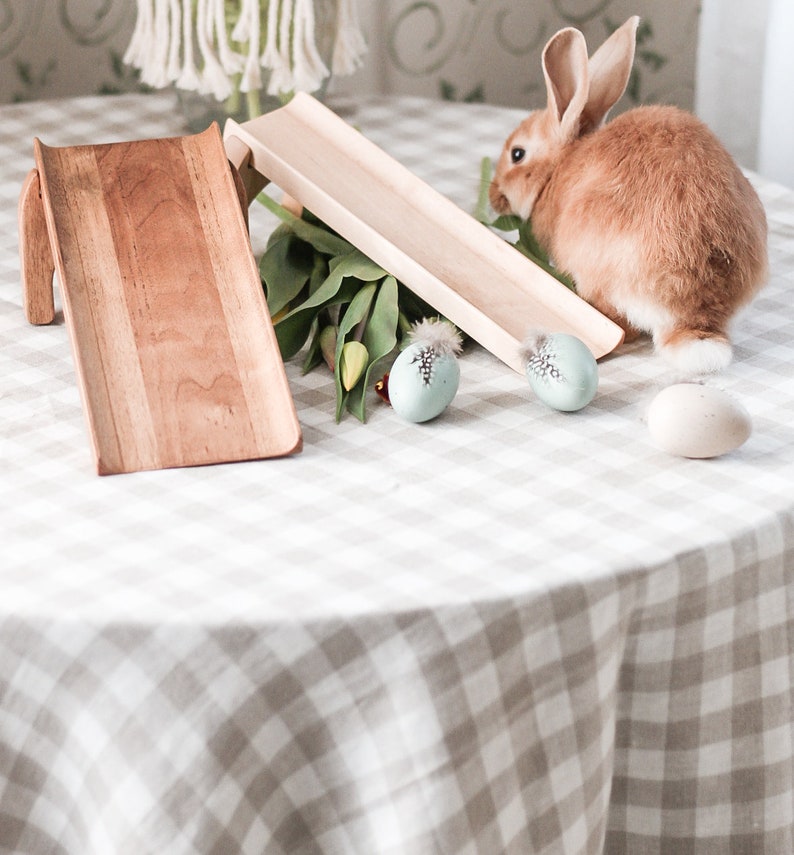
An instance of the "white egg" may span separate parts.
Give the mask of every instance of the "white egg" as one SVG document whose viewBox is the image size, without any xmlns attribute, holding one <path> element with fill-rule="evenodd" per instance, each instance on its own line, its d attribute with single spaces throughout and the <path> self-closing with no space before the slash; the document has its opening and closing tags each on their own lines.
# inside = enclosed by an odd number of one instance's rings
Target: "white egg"
<svg viewBox="0 0 794 855">
<path fill-rule="evenodd" d="M 651 438 L 659 448 L 673 455 L 690 458 L 710 458 L 720 456 L 741 446 L 749 437 L 752 431 L 751 419 L 745 408 L 726 393 L 716 388 L 692 383 L 683 383 L 669 386 L 655 396 L 647 412 L 647 425 Z"/>
<path fill-rule="evenodd" d="M 564 333 L 545 334 L 541 333 L 528 336 L 521 351 L 529 384 L 536 395 L 549 406 L 560 411 L 577 411 L 589 404 L 595 396 L 598 386 L 598 370 L 595 358 L 587 346 L 575 336 Z"/>
<path fill-rule="evenodd" d="M 460 371 L 457 359 L 453 353 L 440 353 L 432 345 L 425 342 L 415 342 L 400 353 L 390 371 L 388 381 L 388 394 L 393 409 L 403 418 L 412 422 L 424 422 L 436 417 L 444 411 L 455 397 L 459 385 Z"/>
</svg>

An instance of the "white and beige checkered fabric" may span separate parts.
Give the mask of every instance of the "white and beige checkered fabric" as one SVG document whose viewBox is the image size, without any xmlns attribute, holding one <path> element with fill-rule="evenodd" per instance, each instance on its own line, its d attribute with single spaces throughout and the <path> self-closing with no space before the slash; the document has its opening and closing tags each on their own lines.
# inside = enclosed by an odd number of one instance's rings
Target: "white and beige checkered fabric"
<svg viewBox="0 0 794 855">
<path fill-rule="evenodd" d="M 642 417 L 649 398 L 672 379 L 643 342 L 603 361 L 599 395 L 581 414 L 557 414 L 534 399 L 525 381 L 475 345 L 464 352 L 460 393 L 442 419 L 423 425 L 405 424 L 373 397 L 369 422 L 333 421 L 333 384 L 326 374 L 287 367 L 305 437 L 305 451 L 290 459 L 99 478 L 94 473 L 64 324 L 30 328 L 22 315 L 16 238 L 16 202 L 37 135 L 52 145 L 172 135 L 183 131 L 170 96 L 126 96 L 6 107 L 0 110 L 0 847 L 2 855 L 638 855 L 794 853 L 794 194 L 756 178 L 770 221 L 771 283 L 736 325 L 737 361 L 714 382 L 743 402 L 754 419 L 754 435 L 740 450 L 710 462 L 670 458 L 651 445 Z M 492 107 L 377 99 L 339 109 L 370 137 L 459 204 L 473 207 L 482 155 L 495 155 L 518 114 Z M 255 246 L 264 244 L 267 229 L 256 215 L 252 224 Z"/>
</svg>

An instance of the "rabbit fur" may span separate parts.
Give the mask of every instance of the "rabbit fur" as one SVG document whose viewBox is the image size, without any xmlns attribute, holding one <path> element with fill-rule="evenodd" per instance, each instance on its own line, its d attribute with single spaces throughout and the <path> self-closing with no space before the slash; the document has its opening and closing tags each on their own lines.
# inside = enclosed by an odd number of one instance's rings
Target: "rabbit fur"
<svg viewBox="0 0 794 855">
<path fill-rule="evenodd" d="M 606 115 L 625 91 L 633 62 L 638 18 L 634 16 L 610 36 L 589 60 L 582 32 L 568 27 L 553 36 L 544 49 L 542 61 L 547 93 L 547 107 L 531 113 L 506 140 L 489 189 L 490 204 L 498 214 L 512 213 L 531 221 L 535 236 L 559 269 L 571 275 L 581 296 L 625 329 L 627 340 L 643 332 L 651 334 L 657 350 L 681 373 L 696 375 L 722 370 L 732 361 L 729 325 L 738 310 L 752 299 L 767 277 L 767 228 L 764 210 L 754 189 L 713 133 L 690 113 L 671 106 L 647 106 L 631 109 L 605 124 Z"/>
</svg>

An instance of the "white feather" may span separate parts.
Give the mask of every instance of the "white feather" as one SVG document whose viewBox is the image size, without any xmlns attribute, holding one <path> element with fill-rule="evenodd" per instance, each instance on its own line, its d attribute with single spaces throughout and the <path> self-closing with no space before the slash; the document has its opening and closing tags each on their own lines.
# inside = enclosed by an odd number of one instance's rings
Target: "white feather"
<svg viewBox="0 0 794 855">
<path fill-rule="evenodd" d="M 454 325 L 445 320 L 424 318 L 413 325 L 409 335 L 412 342 L 431 347 L 440 355 L 457 355 L 462 347 L 462 339 L 460 333 Z"/>
</svg>

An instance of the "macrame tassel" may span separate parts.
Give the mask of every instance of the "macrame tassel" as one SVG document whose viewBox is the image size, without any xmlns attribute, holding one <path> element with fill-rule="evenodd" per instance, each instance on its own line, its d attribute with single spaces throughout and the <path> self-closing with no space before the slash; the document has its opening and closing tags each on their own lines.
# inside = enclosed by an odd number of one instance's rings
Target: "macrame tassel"
<svg viewBox="0 0 794 855">
<path fill-rule="evenodd" d="M 124 57 L 124 62 L 141 71 L 141 82 L 156 88 L 161 88 L 171 84 L 179 73 L 179 56 L 180 52 L 179 33 L 179 0 L 139 0 L 138 13 L 132 38 Z"/>
<path fill-rule="evenodd" d="M 181 71 L 180 57 L 181 51 L 181 22 L 182 14 L 179 0 L 170 0 L 170 42 L 167 75 L 169 81 L 174 82 L 179 78 Z"/>
<path fill-rule="evenodd" d="M 198 91 L 201 84 L 200 76 L 195 63 L 193 37 L 193 17 L 191 0 L 181 0 L 182 4 L 182 68 L 179 76 L 176 81 L 176 86 L 189 91 Z"/>
<path fill-rule="evenodd" d="M 332 58 L 332 73 L 339 75 L 350 75 L 362 65 L 367 48 L 359 20 L 356 0 L 337 0 L 338 6 L 336 25 L 336 33 Z"/>
<path fill-rule="evenodd" d="M 267 90 L 269 94 L 276 95 L 292 91 L 294 84 L 290 57 L 291 27 L 294 0 L 272 0 L 268 4 L 267 30 L 264 50 L 260 59 L 261 66 L 269 71 Z"/>
<path fill-rule="evenodd" d="M 231 36 L 234 41 L 249 44 L 240 84 L 240 92 L 257 91 L 262 87 L 262 80 L 259 55 L 260 50 L 261 26 L 261 18 L 259 4 L 259 0 L 243 0 L 241 11 Z"/>
<path fill-rule="evenodd" d="M 146 51 L 146 46 L 151 44 L 153 37 L 153 21 L 152 0 L 138 0 L 137 15 L 131 39 L 123 57 L 124 63 L 137 69 L 141 69 Z"/>
<path fill-rule="evenodd" d="M 239 91 L 248 92 L 261 89 L 263 68 L 269 72 L 268 93 L 278 95 L 298 90 L 312 92 L 318 90 L 330 72 L 316 48 L 314 0 L 239 0 L 239 14 L 229 36 L 226 15 L 227 0 L 137 0 L 137 17 L 131 40 L 124 56 L 124 62 L 140 70 L 142 82 L 159 89 L 174 82 L 180 88 L 212 94 L 218 100 L 223 101 L 232 93 L 236 77 L 240 74 Z M 326 22 L 335 29 L 332 69 L 335 74 L 349 74 L 361 65 L 366 46 L 357 15 L 356 0 L 337 0 L 336 21 Z M 246 46 L 244 54 L 232 48 L 231 42 Z"/>
<path fill-rule="evenodd" d="M 292 61 L 293 89 L 301 91 L 312 92 L 320 88 L 329 71 L 318 52 L 315 39 L 315 21 L 313 0 L 295 0 L 292 19 L 293 37 L 291 57 Z"/>
<path fill-rule="evenodd" d="M 210 18 L 208 37 L 212 44 L 213 40 L 217 46 L 217 53 L 221 66 L 228 75 L 235 75 L 242 71 L 245 58 L 240 54 L 231 49 L 227 32 L 225 5 L 225 0 L 214 0 L 211 20 Z"/>
<path fill-rule="evenodd" d="M 167 26 L 167 17 L 163 17 L 163 0 L 156 0 L 149 10 L 152 17 L 146 22 L 146 31 L 143 35 L 143 40 L 140 45 L 138 59 L 142 82 L 155 88 L 167 85 L 165 70 L 165 59 L 167 55 L 169 40 Z"/>
<path fill-rule="evenodd" d="M 172 42 L 171 33 L 171 15 L 170 0 L 155 0 L 154 37 L 151 47 L 151 54 L 146 63 L 149 70 L 149 79 L 143 81 L 156 88 L 162 88 L 173 82 L 169 76 L 169 61 Z"/>
<path fill-rule="evenodd" d="M 196 11 L 196 37 L 203 64 L 201 75 L 201 86 L 200 91 L 211 94 L 219 101 L 224 101 L 232 92 L 232 85 L 212 47 L 209 37 L 211 30 L 211 21 L 209 4 L 212 0 L 197 0 Z"/>
</svg>

